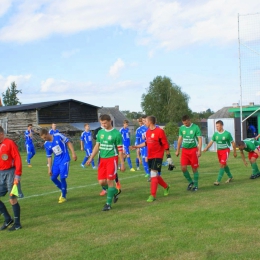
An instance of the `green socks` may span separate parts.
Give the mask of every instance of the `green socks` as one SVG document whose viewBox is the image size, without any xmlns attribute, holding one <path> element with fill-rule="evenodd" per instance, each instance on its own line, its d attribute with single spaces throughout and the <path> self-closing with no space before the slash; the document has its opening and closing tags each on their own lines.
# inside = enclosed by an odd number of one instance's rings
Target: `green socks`
<svg viewBox="0 0 260 260">
<path fill-rule="evenodd" d="M 114 195 L 119 191 L 114 187 L 108 187 L 107 192 L 107 199 L 106 203 L 109 205 L 113 204 L 112 203 L 112 202 Z"/>
<path fill-rule="evenodd" d="M 229 178 L 233 178 L 233 177 L 228 166 L 225 166 L 224 169 L 227 174 Z"/>
<path fill-rule="evenodd" d="M 220 182 L 222 178 L 225 171 L 224 168 L 220 168 L 219 170 L 218 179 L 217 177 L 217 182 Z"/>
<path fill-rule="evenodd" d="M 191 177 L 188 171 L 186 171 L 183 173 L 185 178 L 186 178 L 189 183 L 193 182 Z"/>
<path fill-rule="evenodd" d="M 198 187 L 198 184 L 199 174 L 197 170 L 194 174 L 194 186 L 197 187 Z"/>
<path fill-rule="evenodd" d="M 259 170 L 257 164 L 256 163 L 252 163 L 251 165 L 252 169 L 252 174 L 254 175 L 258 174 Z"/>
</svg>

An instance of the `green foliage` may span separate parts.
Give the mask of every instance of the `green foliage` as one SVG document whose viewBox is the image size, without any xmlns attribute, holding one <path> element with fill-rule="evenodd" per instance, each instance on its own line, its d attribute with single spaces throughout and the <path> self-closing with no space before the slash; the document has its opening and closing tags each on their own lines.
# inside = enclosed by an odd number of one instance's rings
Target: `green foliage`
<svg viewBox="0 0 260 260">
<path fill-rule="evenodd" d="M 199 112 L 193 112 L 192 114 L 192 118 L 195 119 L 209 119 L 207 118 L 216 112 L 212 111 L 210 108 L 205 111 Z"/>
<path fill-rule="evenodd" d="M 164 130 L 165 132 L 169 142 L 172 143 L 173 143 L 174 140 L 177 140 L 179 131 L 179 128 L 177 123 L 170 122 L 166 124 Z"/>
<path fill-rule="evenodd" d="M 141 112 L 131 112 L 128 110 L 123 110 L 125 111 L 121 111 L 124 115 L 126 117 L 129 119 L 138 119 L 144 114 Z"/>
<path fill-rule="evenodd" d="M 147 89 L 147 93 L 142 95 L 142 99 L 141 106 L 143 110 L 148 115 L 153 115 L 157 118 L 157 122 L 160 123 L 177 122 L 181 121 L 181 117 L 186 114 L 190 115 L 191 111 L 188 106 L 189 96 L 185 93 L 181 91 L 181 87 L 172 82 L 170 78 L 166 77 L 157 76 L 150 84 L 149 88 Z"/>
<path fill-rule="evenodd" d="M 10 87 L 8 87 L 5 93 L 3 92 L 2 94 L 3 98 L 3 102 L 5 106 L 7 106 L 20 105 L 21 103 L 18 98 L 17 95 L 18 93 L 22 93 L 22 90 L 18 90 L 16 85 L 15 82 L 12 82 Z"/>
</svg>

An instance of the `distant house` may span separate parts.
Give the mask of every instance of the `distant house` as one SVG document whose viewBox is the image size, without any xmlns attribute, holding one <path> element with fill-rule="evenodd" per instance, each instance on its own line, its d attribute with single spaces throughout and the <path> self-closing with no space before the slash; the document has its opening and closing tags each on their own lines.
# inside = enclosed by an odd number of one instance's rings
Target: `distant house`
<svg viewBox="0 0 260 260">
<path fill-rule="evenodd" d="M 51 123 L 54 122 L 58 125 L 72 125 L 75 123 L 88 123 L 95 122 L 97 125 L 98 119 L 98 111 L 99 107 L 79 101 L 72 99 L 63 100 L 42 102 L 28 104 L 24 104 L 13 106 L 4 106 L 0 107 L 0 124 L 4 127 L 6 134 L 18 133 L 27 129 L 27 125 L 30 123 L 37 127 L 50 127 Z"/>
<path fill-rule="evenodd" d="M 112 119 L 114 128 L 118 129 L 118 130 L 122 128 L 123 126 L 123 122 L 124 120 L 128 120 L 129 122 L 129 126 L 130 134 L 133 136 L 135 132 L 134 133 L 134 128 L 135 124 L 132 121 L 125 117 L 123 113 L 119 111 L 119 106 L 114 106 L 116 107 L 103 107 L 98 110 L 98 114 L 99 116 L 102 114 L 106 114 L 110 115 L 111 119 Z"/>
</svg>

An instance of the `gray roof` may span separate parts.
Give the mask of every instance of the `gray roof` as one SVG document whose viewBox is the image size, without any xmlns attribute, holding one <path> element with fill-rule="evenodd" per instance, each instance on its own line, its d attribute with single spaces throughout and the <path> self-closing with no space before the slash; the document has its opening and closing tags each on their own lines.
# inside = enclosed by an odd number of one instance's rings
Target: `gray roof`
<svg viewBox="0 0 260 260">
<path fill-rule="evenodd" d="M 85 122 L 81 122 L 83 123 L 71 123 L 69 124 L 76 128 L 82 131 L 86 130 L 84 128 L 84 126 Z M 94 130 L 98 128 L 99 126 L 100 128 L 100 122 L 91 122 L 93 123 L 88 123 L 90 127 L 90 130 Z"/>
<path fill-rule="evenodd" d="M 81 104 L 90 106 L 98 108 L 100 107 L 96 106 L 86 103 L 72 99 L 67 99 L 65 100 L 49 101 L 45 102 L 41 102 L 28 104 L 24 104 L 12 106 L 4 106 L 0 107 L 0 112 L 11 112 L 29 110 L 34 110 L 51 106 L 61 103 L 63 103 L 71 101 L 76 102 Z"/>
<path fill-rule="evenodd" d="M 217 112 L 210 116 L 209 117 L 208 119 L 212 119 L 225 118 L 233 118 L 233 114 L 229 112 L 229 109 L 233 108 L 231 107 L 223 107 L 223 108 L 217 111 Z"/>
<path fill-rule="evenodd" d="M 123 121 L 128 119 L 130 127 L 131 126 L 135 124 L 132 121 L 125 117 L 123 113 L 119 111 L 119 108 L 117 107 L 103 107 L 98 110 L 98 113 L 103 114 L 110 114 L 114 117 L 115 121 L 114 123 L 114 127 L 122 127 L 123 125 Z"/>
</svg>

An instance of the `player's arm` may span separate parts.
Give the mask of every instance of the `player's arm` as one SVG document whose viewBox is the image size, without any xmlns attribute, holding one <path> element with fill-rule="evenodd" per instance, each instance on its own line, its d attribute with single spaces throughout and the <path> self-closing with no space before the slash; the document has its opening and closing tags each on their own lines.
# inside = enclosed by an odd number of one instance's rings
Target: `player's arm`
<svg viewBox="0 0 260 260">
<path fill-rule="evenodd" d="M 83 151 L 84 150 L 83 145 L 83 141 L 81 139 L 80 143 L 81 147 L 81 151 Z"/>
<path fill-rule="evenodd" d="M 13 141 L 11 144 L 11 155 L 13 159 L 14 163 L 15 171 L 15 178 L 14 182 L 18 183 L 20 180 L 22 173 L 22 162 L 21 157 L 17 146 Z"/>
<path fill-rule="evenodd" d="M 259 137 L 260 139 L 260 134 L 259 134 L 255 137 L 256 141 Z"/>
<path fill-rule="evenodd" d="M 214 142 L 211 140 L 203 151 L 204 152 L 208 151 L 208 150 L 212 145 Z"/>
<path fill-rule="evenodd" d="M 202 137 L 200 136 L 198 136 L 198 157 L 202 156 L 201 155 L 202 143 Z"/>
<path fill-rule="evenodd" d="M 183 140 L 183 137 L 180 135 L 178 138 L 177 146 L 177 150 L 176 150 L 175 154 L 178 158 L 180 152 L 180 148 Z"/>
<path fill-rule="evenodd" d="M 75 162 L 77 160 L 77 156 L 74 150 L 73 144 L 72 144 L 69 140 L 66 144 L 71 152 L 72 153 L 72 157 Z"/>
<path fill-rule="evenodd" d="M 233 141 L 230 143 L 232 144 L 233 152 L 233 156 L 236 158 L 237 157 L 236 146 L 235 142 Z"/>
<path fill-rule="evenodd" d="M 246 163 L 245 156 L 243 150 L 240 150 L 241 157 L 243 162 L 246 167 L 247 165 L 247 161 Z"/>
<path fill-rule="evenodd" d="M 48 168 L 48 172 L 49 176 L 52 176 L 52 169 L 51 171 L 52 167 L 52 156 L 48 156 L 47 158 Z"/>
<path fill-rule="evenodd" d="M 87 159 L 86 165 L 90 165 L 91 162 L 99 151 L 99 149 L 100 143 L 98 142 L 97 141 L 94 147 L 91 155 L 88 160 Z"/>
<path fill-rule="evenodd" d="M 146 146 L 146 142 L 143 142 L 143 143 L 136 145 L 130 146 L 131 151 L 133 149 L 141 148 Z"/>
</svg>

